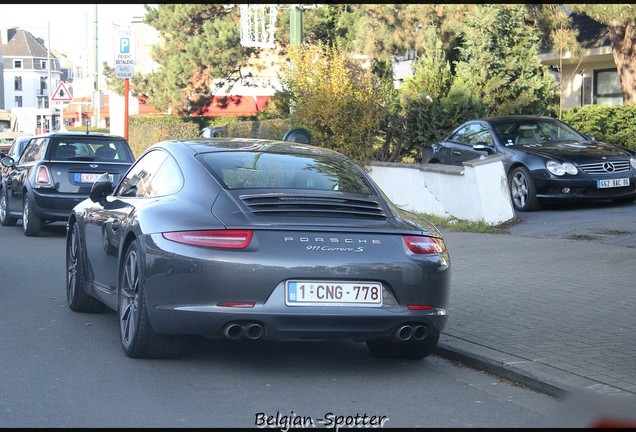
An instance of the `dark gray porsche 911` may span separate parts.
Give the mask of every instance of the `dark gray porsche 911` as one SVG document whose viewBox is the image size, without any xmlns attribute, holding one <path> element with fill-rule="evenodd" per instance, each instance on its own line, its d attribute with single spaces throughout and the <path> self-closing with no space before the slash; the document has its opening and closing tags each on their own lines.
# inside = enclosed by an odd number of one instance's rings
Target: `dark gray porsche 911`
<svg viewBox="0 0 636 432">
<path fill-rule="evenodd" d="M 143 153 L 116 186 L 105 175 L 94 183 L 89 198 L 77 205 L 69 216 L 66 241 L 67 299 L 71 311 L 96 312 L 109 308 L 118 312 L 121 344 L 127 357 L 174 357 L 180 354 L 184 335 L 201 335 L 215 339 L 349 339 L 366 343 L 373 356 L 396 358 L 422 358 L 432 353 L 446 323 L 450 283 L 450 259 L 440 232 L 432 224 L 396 208 L 359 166 L 337 152 L 305 144 L 240 138 L 214 138 L 158 142 Z"/>
</svg>

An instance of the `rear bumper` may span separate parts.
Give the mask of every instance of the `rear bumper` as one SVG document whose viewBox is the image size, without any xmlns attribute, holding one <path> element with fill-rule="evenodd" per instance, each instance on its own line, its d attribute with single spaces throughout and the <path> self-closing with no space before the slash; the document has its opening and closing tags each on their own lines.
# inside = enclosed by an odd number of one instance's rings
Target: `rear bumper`
<svg viewBox="0 0 636 432">
<path fill-rule="evenodd" d="M 35 205 L 33 210 L 36 216 L 44 220 L 55 221 L 67 221 L 72 209 L 79 203 L 88 198 L 88 194 L 57 194 L 45 193 L 37 189 L 33 189 L 33 193 Z"/>
<path fill-rule="evenodd" d="M 412 326 L 425 325 L 427 336 L 439 336 L 445 327 L 448 317 L 446 310 L 414 311 L 398 307 L 391 308 L 301 307 L 274 306 L 270 303 L 252 308 L 232 308 L 212 306 L 205 307 L 197 306 L 167 308 L 163 307 L 150 311 L 152 326 L 156 332 L 166 334 L 197 334 L 212 338 L 228 337 L 225 331 L 229 325 L 238 325 L 247 328 L 255 323 L 262 327 L 261 339 L 284 340 L 348 339 L 361 341 L 377 338 L 396 339 L 399 329 L 405 325 Z M 246 337 L 246 333 L 238 337 Z"/>
</svg>

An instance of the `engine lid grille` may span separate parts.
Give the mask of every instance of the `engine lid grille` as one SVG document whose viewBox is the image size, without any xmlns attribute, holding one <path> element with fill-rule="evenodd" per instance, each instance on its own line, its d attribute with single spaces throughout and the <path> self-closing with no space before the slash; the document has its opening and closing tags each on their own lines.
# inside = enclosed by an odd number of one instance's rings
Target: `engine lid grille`
<svg viewBox="0 0 636 432">
<path fill-rule="evenodd" d="M 386 215 L 378 202 L 374 200 L 357 199 L 345 197 L 335 197 L 303 195 L 276 194 L 278 195 L 242 195 L 240 198 L 253 215 L 301 216 L 318 216 L 386 219 Z"/>
</svg>

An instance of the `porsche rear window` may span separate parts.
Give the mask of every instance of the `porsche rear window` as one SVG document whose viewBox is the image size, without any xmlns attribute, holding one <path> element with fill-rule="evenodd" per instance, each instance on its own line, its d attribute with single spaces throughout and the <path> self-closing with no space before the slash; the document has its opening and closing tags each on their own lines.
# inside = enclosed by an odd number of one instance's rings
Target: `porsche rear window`
<svg viewBox="0 0 636 432">
<path fill-rule="evenodd" d="M 199 154 L 197 158 L 216 179 L 227 189 L 240 189 L 245 188 L 268 189 L 288 188 L 295 189 L 331 190 L 369 195 L 374 194 L 373 189 L 364 176 L 355 166 L 345 161 L 325 158 L 313 155 L 254 152 L 234 152 L 230 151 Z"/>
</svg>

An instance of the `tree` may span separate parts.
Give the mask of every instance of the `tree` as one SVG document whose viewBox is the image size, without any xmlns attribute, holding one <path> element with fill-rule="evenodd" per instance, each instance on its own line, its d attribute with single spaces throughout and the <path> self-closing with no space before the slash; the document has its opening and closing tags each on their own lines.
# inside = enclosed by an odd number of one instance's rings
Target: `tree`
<svg viewBox="0 0 636 432">
<path fill-rule="evenodd" d="M 283 91 L 290 95 L 293 109 L 291 116 L 292 124 L 305 127 L 310 130 L 315 139 L 316 144 L 341 152 L 360 163 L 366 163 L 374 151 L 374 138 L 377 134 L 382 120 L 386 114 L 386 107 L 383 103 L 388 99 L 384 93 L 385 87 L 379 82 L 378 77 L 357 60 L 352 58 L 337 46 L 330 47 L 322 44 L 290 46 L 289 53 L 293 67 L 282 72 Z"/>
<path fill-rule="evenodd" d="M 172 108 L 181 113 L 198 114 L 210 103 L 216 89 L 213 85 L 215 79 L 222 79 L 230 85 L 243 77 L 242 68 L 246 66 L 257 49 L 243 47 L 240 43 L 240 16 L 238 7 L 219 4 L 167 4 L 159 3 L 155 9 L 148 9 L 143 21 L 158 30 L 162 43 L 152 48 L 151 55 L 160 67 L 157 71 L 148 75 L 138 90 L 148 95 L 148 102 L 160 109 Z"/>
<path fill-rule="evenodd" d="M 559 107 L 558 118 L 562 118 L 563 106 L 563 99 L 562 97 L 564 89 L 576 75 L 579 67 L 583 59 L 583 51 L 577 40 L 578 34 L 578 30 L 572 27 L 569 10 L 561 4 L 527 4 L 530 14 L 535 16 L 535 23 L 543 36 L 540 47 L 542 49 L 547 49 L 559 55 L 559 62 L 557 69 L 559 76 Z M 567 78 L 563 72 L 563 64 L 566 56 L 570 58 L 567 60 L 578 63 Z"/>
<path fill-rule="evenodd" d="M 612 49 L 613 58 L 617 66 L 617 71 L 621 85 L 624 104 L 636 104 L 636 7 L 632 4 L 567 4 L 573 12 L 585 14 L 595 20 L 608 26 L 609 33 Z"/>
<path fill-rule="evenodd" d="M 546 68 L 540 62 L 538 55 L 538 30 L 526 22 L 527 10 L 523 4 L 484 4 L 475 6 L 473 13 L 465 16 L 462 27 L 463 44 L 459 47 L 461 57 L 456 66 L 456 76 L 452 86 L 459 85 L 471 89 L 483 102 L 493 115 L 501 115 L 531 113 L 535 114 L 548 113 L 550 106 L 555 103 L 558 85 Z"/>
</svg>

